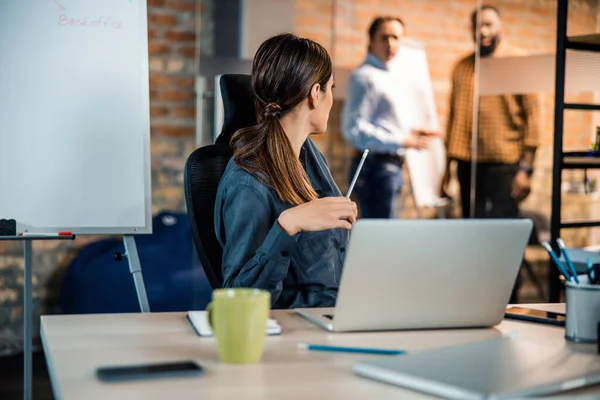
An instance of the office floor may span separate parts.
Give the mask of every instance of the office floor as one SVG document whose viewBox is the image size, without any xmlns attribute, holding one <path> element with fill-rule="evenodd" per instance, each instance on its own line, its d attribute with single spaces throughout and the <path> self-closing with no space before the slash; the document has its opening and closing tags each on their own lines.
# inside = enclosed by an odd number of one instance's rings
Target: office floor
<svg viewBox="0 0 600 400">
<path fill-rule="evenodd" d="M 23 354 L 5 357 L 0 357 L 0 399 L 5 400 L 23 400 Z M 34 400 L 54 400 L 52 389 L 43 352 L 40 350 L 33 353 L 33 371 L 32 392 Z"/>
</svg>

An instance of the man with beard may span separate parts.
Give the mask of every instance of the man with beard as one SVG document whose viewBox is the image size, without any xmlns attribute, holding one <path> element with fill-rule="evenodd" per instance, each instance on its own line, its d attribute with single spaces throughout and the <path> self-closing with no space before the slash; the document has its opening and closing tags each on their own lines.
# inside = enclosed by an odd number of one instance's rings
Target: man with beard
<svg viewBox="0 0 600 400">
<path fill-rule="evenodd" d="M 462 214 L 464 218 L 516 218 L 519 213 L 518 206 L 530 193 L 535 151 L 538 144 L 539 126 L 537 97 L 533 95 L 487 95 L 479 97 L 478 127 L 476 140 L 473 144 L 473 103 L 475 54 L 471 54 L 457 63 L 452 74 L 452 89 L 450 101 L 450 112 L 447 126 L 446 143 L 448 158 L 448 167 L 453 160 L 457 162 L 457 176 L 460 187 Z M 494 6 L 482 5 L 479 28 L 479 53 L 481 57 L 511 56 L 521 54 L 516 49 L 509 47 L 502 35 L 500 12 Z M 474 214 L 471 216 L 471 189 L 472 157 L 475 157 L 475 195 Z M 471 16 L 473 36 L 476 42 L 477 10 Z M 446 186 L 449 180 L 449 167 L 447 169 L 441 192 L 446 197 Z"/>
</svg>

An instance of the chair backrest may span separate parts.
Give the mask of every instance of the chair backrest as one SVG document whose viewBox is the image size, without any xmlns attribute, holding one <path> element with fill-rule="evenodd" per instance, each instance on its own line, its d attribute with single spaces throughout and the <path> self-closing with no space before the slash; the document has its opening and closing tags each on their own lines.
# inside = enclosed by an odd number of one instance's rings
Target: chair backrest
<svg viewBox="0 0 600 400">
<path fill-rule="evenodd" d="M 224 111 L 224 120 L 220 135 L 216 139 L 215 143 L 225 143 L 229 144 L 231 137 L 238 129 L 256 125 L 257 123 L 255 108 L 254 97 L 251 84 L 251 76 L 242 74 L 227 74 L 220 77 L 220 85 Z"/>
<path fill-rule="evenodd" d="M 185 197 L 193 240 L 201 263 L 207 277 L 213 289 L 222 287 L 223 281 L 221 268 L 222 260 L 222 249 L 215 234 L 214 219 L 215 200 L 219 182 L 233 153 L 229 143 L 232 134 L 239 128 L 256 125 L 256 121 L 254 103 L 252 95 L 250 75 L 222 75 L 220 81 L 225 116 L 222 130 L 215 144 L 201 147 L 192 152 L 187 160 L 184 173 L 184 183 Z"/>
<path fill-rule="evenodd" d="M 214 212 L 216 195 L 219 182 L 228 163 L 234 152 L 228 144 L 222 143 L 201 147 L 192 152 L 187 161 L 184 174 L 185 197 L 192 235 L 201 264 L 210 283 L 213 288 L 221 287 L 223 280 L 221 270 L 222 249 L 216 237 L 214 227 Z"/>
</svg>

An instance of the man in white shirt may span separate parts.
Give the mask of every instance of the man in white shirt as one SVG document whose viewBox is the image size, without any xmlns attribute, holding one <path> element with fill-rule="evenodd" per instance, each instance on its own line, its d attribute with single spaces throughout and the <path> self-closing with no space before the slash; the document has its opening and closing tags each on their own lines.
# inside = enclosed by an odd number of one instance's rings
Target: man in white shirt
<svg viewBox="0 0 600 400">
<path fill-rule="evenodd" d="M 414 127 L 410 117 L 411 97 L 406 89 L 408 82 L 406 72 L 399 68 L 394 59 L 398 52 L 400 41 L 404 34 L 404 22 L 398 17 L 378 17 L 372 23 L 369 29 L 369 45 L 367 58 L 353 73 L 351 77 L 348 98 L 344 107 L 342 119 L 342 134 L 356 150 L 349 176 L 353 176 L 364 150 L 369 148 L 369 154 L 364 164 L 354 189 L 360 206 L 361 218 L 395 218 L 397 214 L 397 197 L 403 184 L 402 169 L 405 148 L 427 149 L 431 135 L 437 137 L 438 133 Z"/>
</svg>

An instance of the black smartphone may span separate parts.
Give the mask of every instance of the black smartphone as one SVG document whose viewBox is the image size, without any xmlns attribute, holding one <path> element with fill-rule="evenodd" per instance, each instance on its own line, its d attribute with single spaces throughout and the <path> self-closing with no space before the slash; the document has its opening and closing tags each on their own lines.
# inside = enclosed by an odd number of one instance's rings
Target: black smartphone
<svg viewBox="0 0 600 400">
<path fill-rule="evenodd" d="M 203 374 L 203 368 L 193 361 L 183 361 L 177 362 L 139 365 L 119 366 L 113 366 L 101 367 L 97 369 L 96 374 L 100 380 L 108 382 L 148 379 L 174 377 L 197 376 Z"/>
<path fill-rule="evenodd" d="M 550 312 L 527 308 L 519 307 L 511 307 L 505 311 L 505 318 L 514 319 L 560 326 L 565 326 L 565 314 L 561 313 Z"/>
</svg>

